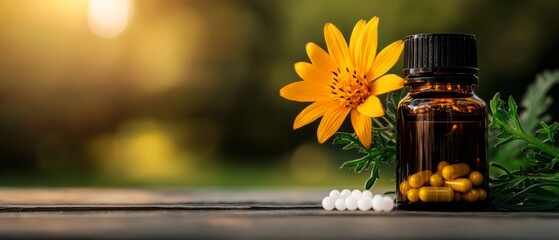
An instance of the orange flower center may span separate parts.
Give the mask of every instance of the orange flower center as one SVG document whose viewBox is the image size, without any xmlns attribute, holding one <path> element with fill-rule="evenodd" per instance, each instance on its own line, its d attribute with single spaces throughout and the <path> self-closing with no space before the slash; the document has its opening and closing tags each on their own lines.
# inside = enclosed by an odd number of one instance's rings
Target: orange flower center
<svg viewBox="0 0 559 240">
<path fill-rule="evenodd" d="M 338 67 L 337 71 L 332 71 L 332 83 L 329 85 L 332 90 L 331 93 L 333 98 L 341 104 L 347 108 L 354 108 L 358 106 L 364 102 L 370 94 L 369 87 L 369 83 L 366 79 L 366 75 L 359 75 L 355 69 L 346 68 L 345 71 L 341 71 Z"/>
</svg>

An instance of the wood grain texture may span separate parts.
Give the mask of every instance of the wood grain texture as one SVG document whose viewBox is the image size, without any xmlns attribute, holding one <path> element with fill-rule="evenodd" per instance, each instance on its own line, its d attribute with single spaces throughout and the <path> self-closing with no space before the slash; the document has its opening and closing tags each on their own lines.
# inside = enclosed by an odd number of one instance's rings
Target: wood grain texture
<svg viewBox="0 0 559 240">
<path fill-rule="evenodd" d="M 164 190 L 120 189 L 0 189 L 0 239 L 25 239 L 32 238 L 55 239 L 126 239 L 130 238 L 149 239 L 179 238 L 202 239 L 358 239 L 366 238 L 377 239 L 485 239 L 489 238 L 522 239 L 556 239 L 559 234 L 559 212 L 464 212 L 460 213 L 395 211 L 387 213 L 368 212 L 328 211 L 322 210 L 319 204 L 321 198 L 328 191 L 307 189 L 269 190 L 226 190 L 212 189 L 194 190 L 168 189 Z"/>
</svg>

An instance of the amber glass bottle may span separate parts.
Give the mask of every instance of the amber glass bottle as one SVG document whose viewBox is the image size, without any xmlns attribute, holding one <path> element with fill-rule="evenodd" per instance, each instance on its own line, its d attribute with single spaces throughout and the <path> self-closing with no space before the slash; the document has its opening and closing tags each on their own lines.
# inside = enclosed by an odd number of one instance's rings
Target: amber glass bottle
<svg viewBox="0 0 559 240">
<path fill-rule="evenodd" d="M 413 210 L 466 211 L 485 209 L 488 204 L 488 181 L 486 104 L 474 92 L 474 86 L 479 82 L 476 54 L 476 36 L 465 34 L 418 34 L 405 37 L 404 64 L 405 85 L 410 89 L 408 95 L 400 101 L 398 110 L 397 149 L 397 204 L 400 209 Z"/>
</svg>

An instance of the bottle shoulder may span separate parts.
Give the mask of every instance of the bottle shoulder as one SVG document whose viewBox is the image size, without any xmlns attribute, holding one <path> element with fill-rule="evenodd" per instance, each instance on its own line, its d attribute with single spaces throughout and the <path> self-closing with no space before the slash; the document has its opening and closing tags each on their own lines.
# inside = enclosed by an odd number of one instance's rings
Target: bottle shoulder
<svg viewBox="0 0 559 240">
<path fill-rule="evenodd" d="M 399 110 L 411 113 L 438 112 L 446 112 L 469 113 L 481 113 L 485 114 L 487 106 L 485 102 L 475 94 L 472 94 L 468 96 L 453 97 L 443 96 L 444 97 L 436 96 L 415 96 L 408 94 L 399 103 Z"/>
</svg>

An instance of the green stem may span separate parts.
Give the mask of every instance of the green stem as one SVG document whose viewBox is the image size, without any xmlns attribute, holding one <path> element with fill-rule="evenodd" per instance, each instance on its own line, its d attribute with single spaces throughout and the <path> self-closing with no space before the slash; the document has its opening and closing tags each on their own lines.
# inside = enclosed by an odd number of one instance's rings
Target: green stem
<svg viewBox="0 0 559 240">
<path fill-rule="evenodd" d="M 505 129 L 509 132 L 513 133 L 516 137 L 516 138 L 523 139 L 527 141 L 531 144 L 541 149 L 545 152 L 553 156 L 554 158 L 559 159 L 559 152 L 557 149 L 546 144 L 541 140 L 540 139 L 525 133 L 520 126 L 520 123 L 517 123 L 518 128 L 515 128 L 511 127 L 507 122 L 503 123 L 503 122 L 499 120 L 499 124 Z"/>
<path fill-rule="evenodd" d="M 539 184 L 534 184 L 527 187 L 517 193 L 514 194 L 508 198 L 503 201 L 505 203 L 510 201 L 524 193 L 532 189 L 533 188 L 547 186 L 552 186 L 559 187 L 559 184 L 555 183 L 537 183 Z"/>
<path fill-rule="evenodd" d="M 386 146 L 385 149 L 393 151 L 396 151 L 396 147 L 394 146 Z"/>
<path fill-rule="evenodd" d="M 540 139 L 533 136 L 527 134 L 522 131 L 519 135 L 524 139 L 532 144 L 537 147 L 541 149 L 545 152 L 553 156 L 554 158 L 559 159 L 559 151 L 555 148 L 546 144 Z"/>
</svg>

